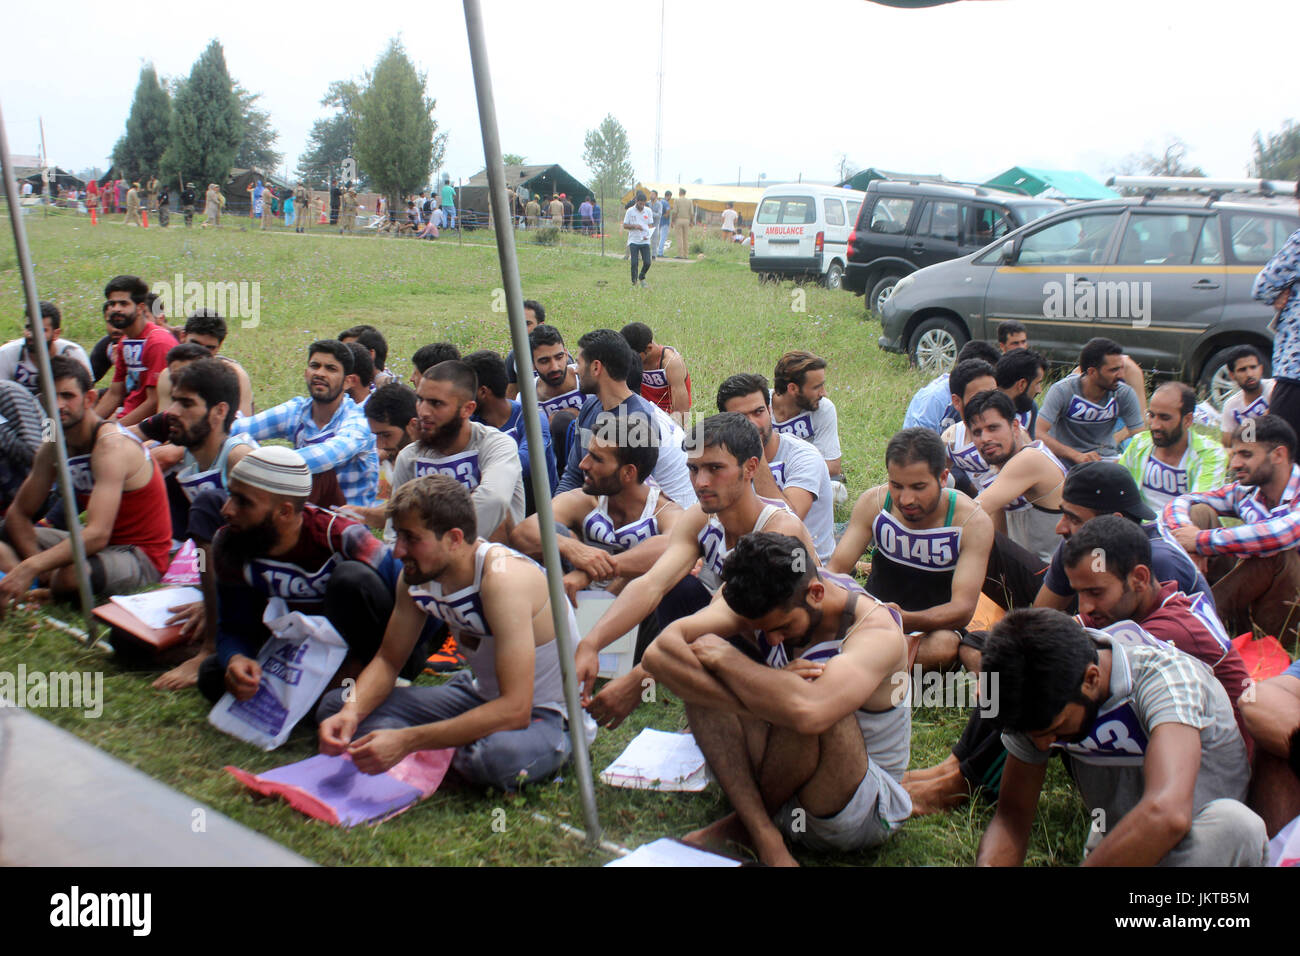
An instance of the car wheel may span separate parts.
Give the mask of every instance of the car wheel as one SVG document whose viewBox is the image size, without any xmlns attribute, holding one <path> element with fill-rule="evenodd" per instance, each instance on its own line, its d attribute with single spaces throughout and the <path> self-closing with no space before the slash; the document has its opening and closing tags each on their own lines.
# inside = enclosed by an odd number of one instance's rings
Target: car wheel
<svg viewBox="0 0 1300 956">
<path fill-rule="evenodd" d="M 887 275 L 876 282 L 872 289 L 868 300 L 873 310 L 877 315 L 881 315 L 884 303 L 892 294 L 894 287 L 902 277 L 898 275 Z"/>
<path fill-rule="evenodd" d="M 1222 411 L 1224 401 L 1239 389 L 1227 366 L 1227 358 L 1234 348 L 1220 350 L 1212 354 L 1202 367 L 1197 386 L 1198 394 L 1204 396 L 1216 410 Z M 1268 375 L 1267 362 L 1265 371 Z"/>
<path fill-rule="evenodd" d="M 831 290 L 841 289 L 842 285 L 843 275 L 844 271 L 842 265 L 838 262 L 832 262 L 824 277 L 824 287 Z"/>
<path fill-rule="evenodd" d="M 910 358 L 920 371 L 930 376 L 936 376 L 949 370 L 955 363 L 958 354 L 969 338 L 955 322 L 947 318 L 935 317 L 920 323 L 913 332 L 909 340 L 908 351 Z"/>
</svg>

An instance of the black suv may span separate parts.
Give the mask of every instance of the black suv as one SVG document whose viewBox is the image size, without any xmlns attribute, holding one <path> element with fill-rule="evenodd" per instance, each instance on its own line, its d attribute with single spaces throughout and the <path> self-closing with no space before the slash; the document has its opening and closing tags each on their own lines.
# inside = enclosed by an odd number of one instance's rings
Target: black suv
<svg viewBox="0 0 1300 956">
<path fill-rule="evenodd" d="M 848 238 L 848 264 L 841 286 L 859 295 L 868 295 L 867 306 L 878 315 L 899 279 L 929 265 L 967 255 L 1008 234 L 1020 226 L 1057 210 L 1064 204 L 1054 199 L 1036 199 L 987 187 L 933 182 L 877 180 L 869 183 L 855 228 Z"/>
</svg>

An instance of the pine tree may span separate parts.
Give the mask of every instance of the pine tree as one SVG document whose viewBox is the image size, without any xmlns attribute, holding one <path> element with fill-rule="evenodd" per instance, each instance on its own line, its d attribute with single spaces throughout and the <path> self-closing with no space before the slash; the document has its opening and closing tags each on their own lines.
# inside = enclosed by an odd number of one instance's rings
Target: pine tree
<svg viewBox="0 0 1300 956">
<path fill-rule="evenodd" d="M 168 145 L 172 110 L 171 98 L 160 82 L 153 64 L 146 64 L 141 70 L 132 106 L 126 122 L 126 130 L 114 147 L 112 155 L 113 164 L 126 180 L 144 182 L 151 176 L 160 173 L 162 157 Z"/>
<path fill-rule="evenodd" d="M 224 185 L 233 165 L 244 131 L 233 83 L 227 69 L 221 44 L 214 39 L 195 63 L 188 78 L 179 85 L 173 99 L 170 143 L 163 159 L 163 166 L 170 181 L 194 181 L 200 194 L 208 181 Z"/>
<path fill-rule="evenodd" d="M 418 190 L 428 182 L 432 169 L 439 165 L 445 148 L 446 134 L 437 134 L 437 124 L 432 115 L 436 102 L 425 95 L 426 76 L 417 72 L 398 40 L 393 39 L 377 63 L 358 99 L 355 158 L 359 167 L 367 171 L 374 188 L 394 204 L 404 195 Z"/>
<path fill-rule="evenodd" d="M 593 175 L 588 185 L 596 195 L 611 198 L 621 197 L 634 180 L 634 173 L 630 158 L 630 150 L 626 130 L 611 114 L 607 114 L 596 129 L 588 131 L 585 135 L 583 160 Z"/>
</svg>

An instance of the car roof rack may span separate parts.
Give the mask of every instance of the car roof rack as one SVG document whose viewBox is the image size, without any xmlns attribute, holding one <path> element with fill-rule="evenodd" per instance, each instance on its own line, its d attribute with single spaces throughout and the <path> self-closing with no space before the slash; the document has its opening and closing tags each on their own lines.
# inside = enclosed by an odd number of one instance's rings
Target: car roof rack
<svg viewBox="0 0 1300 956">
<path fill-rule="evenodd" d="M 1252 179 L 1213 179 L 1202 177 L 1135 176 L 1112 176 L 1106 180 L 1105 185 L 1112 188 L 1125 188 L 1142 190 L 1142 205 L 1147 204 L 1159 192 L 1179 192 L 1205 195 L 1207 206 L 1229 193 L 1255 195 L 1265 198 L 1283 198 L 1296 195 L 1297 183 L 1284 180 Z"/>
</svg>

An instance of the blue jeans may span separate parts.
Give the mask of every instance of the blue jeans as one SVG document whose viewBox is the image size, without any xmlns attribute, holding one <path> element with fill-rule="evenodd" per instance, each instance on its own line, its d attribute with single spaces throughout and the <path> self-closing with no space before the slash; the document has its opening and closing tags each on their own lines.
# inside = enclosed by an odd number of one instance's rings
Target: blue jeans
<svg viewBox="0 0 1300 956">
<path fill-rule="evenodd" d="M 664 252 L 664 247 L 669 233 L 670 223 L 669 219 L 663 218 L 657 230 L 655 253 L 655 257 L 662 257 Z"/>
</svg>

